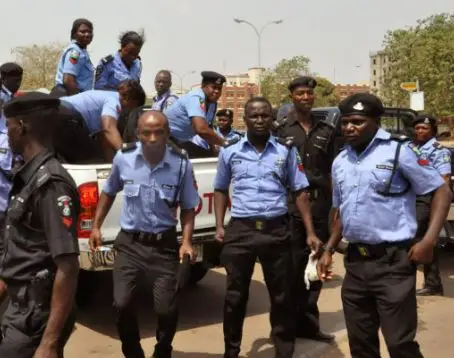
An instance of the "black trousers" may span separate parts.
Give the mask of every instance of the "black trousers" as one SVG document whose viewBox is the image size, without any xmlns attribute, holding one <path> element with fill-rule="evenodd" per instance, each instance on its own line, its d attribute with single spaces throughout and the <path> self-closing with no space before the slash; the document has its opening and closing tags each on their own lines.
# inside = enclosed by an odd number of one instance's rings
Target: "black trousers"
<svg viewBox="0 0 454 358">
<path fill-rule="evenodd" d="M 418 344 L 415 340 L 417 328 L 417 305 L 415 292 L 416 278 L 416 267 L 408 258 L 408 247 L 389 246 L 385 248 L 381 257 L 363 258 L 354 244 L 350 244 L 345 259 L 346 272 L 343 283 L 341 294 L 351 354 L 352 358 L 380 358 L 378 329 L 381 328 L 391 358 L 417 358 L 422 357 Z"/>
<path fill-rule="evenodd" d="M 308 262 L 311 249 L 306 245 L 306 233 L 300 216 L 292 215 L 291 218 L 292 244 L 292 248 L 295 278 L 294 283 L 296 307 L 297 312 L 296 315 L 297 320 L 296 325 L 297 336 L 312 337 L 320 331 L 318 301 L 322 287 L 322 281 L 312 282 L 308 291 L 304 280 L 304 272 Z M 324 219 L 313 217 L 314 228 L 319 239 L 326 243 L 329 238 L 328 213 Z"/>
<path fill-rule="evenodd" d="M 166 358 L 171 357 L 173 339 L 176 332 L 178 316 L 177 303 L 177 273 L 179 265 L 178 256 L 178 246 L 176 232 L 172 238 L 164 238 L 156 243 L 143 243 L 133 239 L 133 235 L 121 231 L 117 237 L 114 246 L 117 253 L 114 264 L 113 273 L 114 297 L 114 305 L 118 313 L 117 327 L 122 346 L 122 351 L 126 358 L 145 358 L 140 342 L 140 333 L 135 309 L 136 295 L 139 289 L 143 289 L 147 292 L 152 294 L 154 309 L 158 318 L 158 323 L 156 335 L 157 343 L 155 347 L 155 358 Z"/>
<path fill-rule="evenodd" d="M 41 341 L 50 313 L 50 302 L 46 305 L 40 304 L 28 298 L 26 285 L 17 290 L 13 286 L 9 285 L 8 292 L 10 299 L 2 320 L 1 325 L 2 337 L 0 343 L 0 357 L 28 358 L 32 358 Z M 58 347 L 58 357 L 63 358 L 64 354 L 64 347 L 70 336 L 74 328 L 76 319 L 75 308 L 69 314 L 67 321 L 62 331 Z"/>
<path fill-rule="evenodd" d="M 294 306 L 291 293 L 292 279 L 292 267 L 290 257 L 290 240 L 287 217 L 282 217 L 271 224 L 265 225 L 260 229 L 256 229 L 253 223 L 240 219 L 232 219 L 226 228 L 225 238 L 221 254 L 221 264 L 225 267 L 227 275 L 227 289 L 224 307 L 224 322 L 225 358 L 237 358 L 240 352 L 242 333 L 249 293 L 249 288 L 255 264 L 258 256 L 261 264 L 271 303 L 271 318 L 272 334 L 275 346 L 277 358 L 289 358 L 293 357 L 295 339 L 294 330 Z"/>
<path fill-rule="evenodd" d="M 424 271 L 424 288 L 431 289 L 436 291 L 440 290 L 441 292 L 443 289 L 439 266 L 439 249 L 438 244 L 434 249 L 433 255 L 433 259 L 431 263 L 423 265 Z M 430 206 L 431 200 L 430 196 L 423 196 L 421 197 L 417 197 L 416 206 L 416 214 L 418 226 L 416 237 L 418 240 L 422 239 L 428 229 L 430 217 Z"/>
</svg>

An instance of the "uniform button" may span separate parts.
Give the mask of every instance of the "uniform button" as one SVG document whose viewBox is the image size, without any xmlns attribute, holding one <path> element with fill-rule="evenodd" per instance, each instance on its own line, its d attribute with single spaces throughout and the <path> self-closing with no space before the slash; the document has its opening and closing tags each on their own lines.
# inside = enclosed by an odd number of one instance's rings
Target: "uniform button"
<svg viewBox="0 0 454 358">
<path fill-rule="evenodd" d="M 360 164 L 360 161 L 357 161 L 357 164 Z"/>
<path fill-rule="evenodd" d="M 356 187 L 358 187 L 358 184 L 353 185 Z"/>
<path fill-rule="evenodd" d="M 10 225 L 6 225 L 6 226 L 7 231 L 10 227 Z"/>
<path fill-rule="evenodd" d="M 11 199 L 14 200 L 15 198 L 15 196 L 12 196 Z"/>
<path fill-rule="evenodd" d="M 306 156 L 309 157 L 310 156 L 307 152 Z"/>
</svg>

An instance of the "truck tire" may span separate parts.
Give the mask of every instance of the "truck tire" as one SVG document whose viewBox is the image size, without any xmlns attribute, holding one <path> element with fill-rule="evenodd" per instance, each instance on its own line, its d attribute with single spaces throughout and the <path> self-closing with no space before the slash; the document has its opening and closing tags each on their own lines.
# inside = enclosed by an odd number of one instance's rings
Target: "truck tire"
<svg viewBox="0 0 454 358">
<path fill-rule="evenodd" d="M 194 285 L 198 282 L 204 278 L 208 271 L 208 268 L 204 265 L 205 264 L 200 262 L 192 265 L 191 270 L 189 281 L 188 280 L 189 285 Z"/>
</svg>

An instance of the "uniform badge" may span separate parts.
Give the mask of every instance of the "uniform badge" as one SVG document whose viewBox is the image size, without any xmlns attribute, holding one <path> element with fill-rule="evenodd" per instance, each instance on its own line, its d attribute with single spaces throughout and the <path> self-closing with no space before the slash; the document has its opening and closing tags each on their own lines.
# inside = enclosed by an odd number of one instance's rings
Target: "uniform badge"
<svg viewBox="0 0 454 358">
<path fill-rule="evenodd" d="M 302 172 L 304 171 L 304 168 L 302 160 L 300 155 L 297 151 L 296 155 L 297 165 L 298 169 Z"/>
<path fill-rule="evenodd" d="M 200 104 L 200 108 L 204 111 L 206 111 L 206 107 L 205 100 L 201 98 L 199 98 Z"/>
<path fill-rule="evenodd" d="M 449 155 L 445 154 L 444 156 L 443 154 L 443 162 L 447 162 L 446 163 L 451 161 L 451 159 Z"/>
<path fill-rule="evenodd" d="M 57 202 L 59 207 L 61 208 L 62 218 L 62 222 L 65 227 L 70 228 L 73 223 L 73 221 L 71 217 L 71 213 L 72 201 L 70 197 L 66 195 L 57 198 Z"/>
<path fill-rule="evenodd" d="M 362 103 L 360 102 L 356 103 L 353 107 L 353 109 L 360 111 L 363 111 L 364 109 L 364 107 Z"/>
<path fill-rule="evenodd" d="M 419 160 L 418 158 L 418 164 L 422 166 L 426 166 L 429 165 L 429 160 L 424 158 L 420 158 Z"/>
<path fill-rule="evenodd" d="M 283 165 L 285 161 L 286 160 L 282 158 L 278 158 L 275 163 L 275 165 L 277 168 L 281 168 Z"/>
<path fill-rule="evenodd" d="M 7 148 L 0 148 L 0 153 L 2 154 L 6 154 L 8 150 Z"/>
<path fill-rule="evenodd" d="M 75 64 L 77 64 L 80 57 L 80 53 L 76 50 L 72 50 L 69 54 L 69 59 L 70 63 Z"/>
</svg>

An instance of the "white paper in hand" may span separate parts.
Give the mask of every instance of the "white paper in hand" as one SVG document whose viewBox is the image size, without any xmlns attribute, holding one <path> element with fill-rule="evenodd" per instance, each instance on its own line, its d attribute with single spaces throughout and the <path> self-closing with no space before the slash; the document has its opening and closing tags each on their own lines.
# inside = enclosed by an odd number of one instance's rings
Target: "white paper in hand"
<svg viewBox="0 0 454 358">
<path fill-rule="evenodd" d="M 310 284 L 311 282 L 315 282 L 320 280 L 317 272 L 317 267 L 318 259 L 314 259 L 315 253 L 316 252 L 312 251 L 309 257 L 308 263 L 305 270 L 304 275 L 304 281 L 306 285 L 306 289 L 309 290 L 310 288 Z"/>
</svg>

